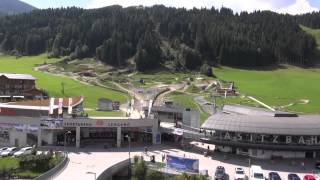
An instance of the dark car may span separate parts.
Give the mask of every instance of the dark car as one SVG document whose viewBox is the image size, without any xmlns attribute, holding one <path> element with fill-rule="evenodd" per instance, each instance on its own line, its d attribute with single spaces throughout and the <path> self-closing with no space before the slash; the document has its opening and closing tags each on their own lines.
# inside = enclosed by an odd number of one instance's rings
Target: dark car
<svg viewBox="0 0 320 180">
<path fill-rule="evenodd" d="M 317 161 L 315 165 L 315 169 L 320 170 L 320 161 Z"/>
<path fill-rule="evenodd" d="M 224 180 L 225 178 L 225 168 L 223 166 L 219 166 L 216 168 L 215 175 L 215 180 Z"/>
<path fill-rule="evenodd" d="M 270 172 L 269 175 L 269 180 L 281 180 L 281 178 L 277 172 Z"/>
<path fill-rule="evenodd" d="M 301 180 L 299 176 L 296 174 L 289 174 L 288 176 L 288 180 Z"/>
</svg>

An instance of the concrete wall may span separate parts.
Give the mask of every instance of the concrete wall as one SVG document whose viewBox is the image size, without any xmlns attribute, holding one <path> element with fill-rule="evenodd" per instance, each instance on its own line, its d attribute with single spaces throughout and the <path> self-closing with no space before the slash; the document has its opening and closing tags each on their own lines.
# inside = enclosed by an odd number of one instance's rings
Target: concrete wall
<svg viewBox="0 0 320 180">
<path fill-rule="evenodd" d="M 24 131 L 18 131 L 15 129 L 13 129 L 9 131 L 10 146 L 15 146 L 22 147 L 27 145 L 27 133 Z"/>
<path fill-rule="evenodd" d="M 45 130 L 43 129 L 41 133 L 42 139 L 42 141 L 44 141 L 48 143 L 48 145 L 53 145 L 54 139 L 54 135 L 53 131 L 49 130 Z"/>
<path fill-rule="evenodd" d="M 198 111 L 192 110 L 190 111 L 184 111 L 183 114 L 183 124 L 196 128 L 200 128 L 200 113 Z"/>
<path fill-rule="evenodd" d="M 249 149 L 249 156 L 261 159 L 271 159 L 273 156 L 285 158 L 305 158 L 305 152 L 293 151 L 281 151 L 263 150 L 255 150 Z"/>
</svg>

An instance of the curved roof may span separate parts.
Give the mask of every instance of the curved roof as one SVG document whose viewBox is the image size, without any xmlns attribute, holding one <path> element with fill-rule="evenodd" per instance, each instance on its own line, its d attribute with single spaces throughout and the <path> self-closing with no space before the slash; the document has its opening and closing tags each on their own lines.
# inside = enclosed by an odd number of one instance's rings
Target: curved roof
<svg viewBox="0 0 320 180">
<path fill-rule="evenodd" d="M 208 119 L 202 126 L 202 128 L 207 129 L 235 132 L 265 134 L 288 135 L 320 135 L 320 115 L 304 115 L 297 117 L 282 117 L 260 116 L 234 115 L 226 114 L 217 114 L 208 118 Z"/>
<path fill-rule="evenodd" d="M 20 101 L 8 103 L 8 105 L 12 105 L 29 106 L 49 106 L 50 102 L 50 99 L 47 99 L 43 100 L 32 100 Z M 74 107 L 78 105 L 83 102 L 83 98 L 80 96 L 76 97 L 72 97 L 72 102 L 71 106 Z M 69 102 L 69 98 L 63 98 L 63 107 L 68 107 Z M 58 105 L 59 103 L 59 98 L 55 98 L 54 101 L 54 105 Z"/>
</svg>

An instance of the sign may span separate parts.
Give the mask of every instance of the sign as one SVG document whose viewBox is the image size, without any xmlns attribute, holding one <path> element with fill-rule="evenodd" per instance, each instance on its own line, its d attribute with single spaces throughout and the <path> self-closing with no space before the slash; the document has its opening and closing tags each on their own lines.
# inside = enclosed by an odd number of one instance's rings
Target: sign
<svg viewBox="0 0 320 180">
<path fill-rule="evenodd" d="M 296 135 L 298 136 L 290 135 L 277 135 L 257 134 L 241 133 L 227 132 L 223 132 L 215 135 L 215 138 L 217 138 L 221 140 L 239 142 L 247 142 L 249 141 L 254 143 L 277 144 L 296 145 L 294 144 L 303 145 L 320 145 L 320 136 L 302 136 Z"/>
<path fill-rule="evenodd" d="M 8 115 L 13 116 L 11 115 L 16 115 L 16 110 L 15 109 L 5 108 L 0 108 L 0 114 L 3 115 Z"/>
<path fill-rule="evenodd" d="M 69 98 L 68 101 L 68 114 L 72 114 L 72 105 L 73 101 L 72 103 L 72 98 Z"/>
<path fill-rule="evenodd" d="M 166 159 L 168 167 L 174 169 L 181 171 L 187 171 L 195 173 L 198 173 L 199 171 L 199 159 L 194 159 L 182 157 L 175 156 L 171 155 L 167 155 Z"/>
<path fill-rule="evenodd" d="M 63 112 L 63 107 L 62 109 L 63 105 L 63 98 L 59 98 L 58 101 L 58 114 L 62 114 Z"/>
</svg>

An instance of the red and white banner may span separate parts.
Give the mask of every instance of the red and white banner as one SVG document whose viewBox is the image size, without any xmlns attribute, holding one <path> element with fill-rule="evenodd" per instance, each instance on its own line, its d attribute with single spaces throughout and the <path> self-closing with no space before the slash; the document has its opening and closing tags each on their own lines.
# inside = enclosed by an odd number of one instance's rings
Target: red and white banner
<svg viewBox="0 0 320 180">
<path fill-rule="evenodd" d="M 72 98 L 69 98 L 68 105 L 68 114 L 72 114 L 72 105 L 73 101 L 72 103 Z"/>
<path fill-rule="evenodd" d="M 63 108 L 62 110 L 63 104 L 63 98 L 59 98 L 58 105 L 58 114 L 62 114 L 63 112 Z"/>
</svg>

